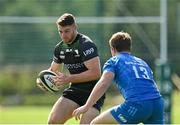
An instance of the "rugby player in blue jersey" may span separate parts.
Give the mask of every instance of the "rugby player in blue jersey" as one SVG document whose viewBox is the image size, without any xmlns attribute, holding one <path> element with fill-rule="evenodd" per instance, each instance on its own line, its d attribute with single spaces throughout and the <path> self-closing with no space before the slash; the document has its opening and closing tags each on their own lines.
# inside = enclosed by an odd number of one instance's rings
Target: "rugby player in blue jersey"
<svg viewBox="0 0 180 125">
<path fill-rule="evenodd" d="M 117 86 L 117 87 L 123 96 L 125 100 L 122 104 L 115 106 L 104 112 L 92 120 L 91 124 L 111 124 L 109 123 L 118 124 L 136 124 L 140 123 L 149 124 L 164 124 L 163 112 L 164 106 L 162 97 L 159 91 L 153 78 L 153 73 L 147 63 L 141 59 L 131 54 L 131 46 L 132 42 L 131 38 L 129 34 L 125 32 L 118 32 L 113 34 L 109 41 L 112 56 L 104 65 L 103 69 L 103 73 L 100 79 L 94 88 L 92 92 L 85 105 L 78 108 L 74 110 L 73 115 L 76 119 L 80 119 L 82 114 L 86 112 L 106 91 L 113 81 Z"/>
</svg>

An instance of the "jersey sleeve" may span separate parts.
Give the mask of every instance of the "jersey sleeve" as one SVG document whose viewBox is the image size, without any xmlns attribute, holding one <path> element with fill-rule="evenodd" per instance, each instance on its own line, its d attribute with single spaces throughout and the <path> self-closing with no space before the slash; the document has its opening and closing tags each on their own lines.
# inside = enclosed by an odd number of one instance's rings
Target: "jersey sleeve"
<svg viewBox="0 0 180 125">
<path fill-rule="evenodd" d="M 96 45 L 92 42 L 90 41 L 87 41 L 83 42 L 81 47 L 82 49 L 81 53 L 82 51 L 82 60 L 85 61 L 86 61 L 93 58 L 98 56 L 98 53 Z"/>
<path fill-rule="evenodd" d="M 104 65 L 103 68 L 103 72 L 113 72 L 115 75 L 115 69 L 116 71 L 115 65 L 111 57 Z"/>
<path fill-rule="evenodd" d="M 53 57 L 53 61 L 57 63 L 62 63 L 62 60 L 60 58 L 60 46 L 58 45 L 56 45 L 54 51 Z"/>
</svg>

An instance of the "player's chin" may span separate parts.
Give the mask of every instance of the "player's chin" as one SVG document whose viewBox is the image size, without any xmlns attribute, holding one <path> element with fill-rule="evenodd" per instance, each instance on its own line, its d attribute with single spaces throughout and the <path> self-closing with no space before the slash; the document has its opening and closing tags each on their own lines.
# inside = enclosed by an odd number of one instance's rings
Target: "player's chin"
<svg viewBox="0 0 180 125">
<path fill-rule="evenodd" d="M 69 43 L 70 41 L 70 40 L 66 38 L 61 39 L 64 41 L 62 42 Z"/>
<path fill-rule="evenodd" d="M 63 40 L 62 38 L 63 42 L 67 43 L 67 44 L 72 42 L 73 38 L 63 38 Z"/>
</svg>

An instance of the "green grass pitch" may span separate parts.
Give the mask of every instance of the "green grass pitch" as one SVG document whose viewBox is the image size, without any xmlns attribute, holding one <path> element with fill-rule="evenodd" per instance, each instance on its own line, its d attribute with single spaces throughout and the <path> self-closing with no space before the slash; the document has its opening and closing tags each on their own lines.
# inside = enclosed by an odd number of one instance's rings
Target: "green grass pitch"
<svg viewBox="0 0 180 125">
<path fill-rule="evenodd" d="M 0 124 L 46 124 L 47 122 L 47 118 L 49 113 L 51 109 L 51 106 L 16 106 L 10 107 L 12 106 L 2 107 L 1 105 L 0 110 Z M 180 123 L 180 118 L 179 120 L 180 112 L 180 92 L 174 92 L 172 100 L 173 100 L 172 115 L 172 122 L 173 124 L 177 124 Z M 75 124 L 80 123 L 74 119 L 70 119 L 66 124 Z M 110 106 L 106 105 L 105 109 Z"/>
</svg>

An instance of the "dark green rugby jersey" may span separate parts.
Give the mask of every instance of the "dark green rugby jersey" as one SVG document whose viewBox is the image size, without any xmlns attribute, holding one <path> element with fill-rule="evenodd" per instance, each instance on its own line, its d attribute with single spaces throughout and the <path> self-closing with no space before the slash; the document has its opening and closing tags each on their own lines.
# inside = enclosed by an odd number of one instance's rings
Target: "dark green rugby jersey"
<svg viewBox="0 0 180 125">
<path fill-rule="evenodd" d="M 84 64 L 84 62 L 98 56 L 97 48 L 96 46 L 90 38 L 82 34 L 77 34 L 76 38 L 75 39 L 71 44 L 67 44 L 62 41 L 60 42 L 55 46 L 54 53 L 53 61 L 57 63 L 64 63 L 64 66 L 69 70 L 70 74 L 77 74 L 83 72 L 87 70 L 87 68 Z M 91 81 L 83 83 L 77 84 L 79 83 L 77 83 L 73 85 L 72 83 L 72 86 L 84 89 L 92 89 L 97 81 L 98 80 L 93 80 L 95 81 Z"/>
</svg>

